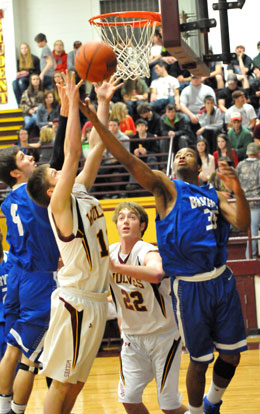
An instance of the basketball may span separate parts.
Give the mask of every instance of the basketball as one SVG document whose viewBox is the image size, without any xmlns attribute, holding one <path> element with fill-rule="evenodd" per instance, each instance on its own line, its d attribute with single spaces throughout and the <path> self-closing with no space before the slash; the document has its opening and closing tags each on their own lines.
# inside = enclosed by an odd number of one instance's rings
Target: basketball
<svg viewBox="0 0 260 414">
<path fill-rule="evenodd" d="M 109 78 L 116 70 L 117 62 L 116 54 L 110 46 L 103 42 L 97 41 L 90 41 L 83 45 L 77 50 L 75 58 L 75 68 L 77 72 L 81 79 L 86 80 L 93 82 L 99 82 Z"/>
</svg>

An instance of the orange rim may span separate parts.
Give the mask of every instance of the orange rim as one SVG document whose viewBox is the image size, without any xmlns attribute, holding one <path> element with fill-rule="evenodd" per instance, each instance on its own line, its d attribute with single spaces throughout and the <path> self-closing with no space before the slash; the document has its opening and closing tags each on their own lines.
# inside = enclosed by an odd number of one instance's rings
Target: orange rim
<svg viewBox="0 0 260 414">
<path fill-rule="evenodd" d="M 125 12 L 116 12 L 103 14 L 93 17 L 89 21 L 90 25 L 103 26 L 119 26 L 130 25 L 134 27 L 144 26 L 152 22 L 157 24 L 155 25 L 161 25 L 161 14 L 157 12 L 141 11 L 129 11 Z M 123 21 L 115 22 L 101 22 L 95 20 L 100 19 L 104 19 L 108 17 L 130 18 L 137 18 L 141 20 L 137 21 L 133 21 L 129 20 L 122 22 Z"/>
</svg>

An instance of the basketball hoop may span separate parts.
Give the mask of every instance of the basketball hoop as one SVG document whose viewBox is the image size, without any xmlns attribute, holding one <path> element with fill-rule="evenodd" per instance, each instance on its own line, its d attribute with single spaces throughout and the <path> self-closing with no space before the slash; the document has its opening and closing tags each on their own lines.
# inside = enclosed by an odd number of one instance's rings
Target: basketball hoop
<svg viewBox="0 0 260 414">
<path fill-rule="evenodd" d="M 118 77 L 124 80 L 130 79 L 134 80 L 139 77 L 150 77 L 149 63 L 149 59 L 155 27 L 161 24 L 161 13 L 145 11 L 129 11 L 127 12 L 116 12 L 99 15 L 90 19 L 89 22 L 97 31 L 102 41 L 106 42 L 112 47 L 116 54 L 118 63 L 116 73 Z"/>
</svg>

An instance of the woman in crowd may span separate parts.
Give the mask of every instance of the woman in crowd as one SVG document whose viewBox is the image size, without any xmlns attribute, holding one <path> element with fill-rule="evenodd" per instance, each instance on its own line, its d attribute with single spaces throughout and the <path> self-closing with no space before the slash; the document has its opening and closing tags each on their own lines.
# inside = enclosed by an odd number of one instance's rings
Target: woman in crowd
<svg viewBox="0 0 260 414">
<path fill-rule="evenodd" d="M 62 77 L 62 72 L 60 71 L 56 71 L 54 72 L 53 81 L 53 85 L 52 92 L 53 90 L 55 100 L 60 104 L 60 100 L 58 92 L 57 85 L 58 84 L 63 80 Z"/>
<path fill-rule="evenodd" d="M 132 117 L 128 114 L 128 111 L 125 103 L 121 102 L 118 102 L 113 105 L 112 110 L 110 115 L 110 119 L 118 119 L 120 123 L 120 130 L 125 134 L 130 137 L 136 134 L 136 130 L 134 121 Z"/>
<path fill-rule="evenodd" d="M 122 98 L 123 96 L 123 101 L 126 103 L 129 114 L 135 119 L 136 119 L 137 114 L 136 110 L 137 106 L 145 101 L 147 101 L 148 97 L 148 91 L 149 91 L 148 87 L 146 83 L 143 79 L 138 78 L 134 80 L 130 79 L 126 80 L 121 90 Z"/>
<path fill-rule="evenodd" d="M 17 103 L 19 105 L 23 92 L 28 88 L 30 75 L 34 73 L 36 74 L 40 74 L 40 62 L 39 58 L 31 54 L 30 46 L 24 42 L 20 44 L 19 51 L 19 56 L 17 62 L 17 69 L 16 80 L 13 81 L 13 88 Z"/>
<path fill-rule="evenodd" d="M 38 148 L 40 147 L 40 142 L 30 143 L 29 142 L 29 136 L 28 132 L 25 128 L 21 128 L 18 132 L 18 140 L 17 144 L 20 148 L 23 153 L 27 155 L 33 155 L 34 158 L 37 163 L 39 160 L 39 153 L 37 149 Z"/>
<path fill-rule="evenodd" d="M 56 64 L 55 71 L 58 71 L 65 72 L 67 68 L 67 54 L 64 49 L 64 44 L 62 40 L 56 40 L 54 44 L 54 49 L 52 53 Z"/>
<path fill-rule="evenodd" d="M 232 147 L 227 135 L 223 133 L 222 133 L 218 135 L 217 140 L 217 149 L 213 154 L 215 161 L 216 168 L 218 168 L 218 159 L 221 157 L 227 157 L 232 161 L 235 169 L 238 163 L 238 157 L 236 152 Z"/>
<path fill-rule="evenodd" d="M 198 153 L 202 162 L 202 164 L 201 171 L 199 175 L 199 179 L 201 184 L 207 184 L 208 181 L 211 175 L 215 170 L 215 160 L 213 156 L 214 155 L 209 154 L 208 151 L 208 145 L 207 141 L 203 138 L 199 138 L 196 145 Z"/>
<path fill-rule="evenodd" d="M 31 74 L 29 82 L 29 86 L 23 93 L 21 98 L 20 107 L 22 109 L 24 117 L 25 129 L 29 129 L 36 124 L 36 113 L 39 106 L 43 103 L 44 97 L 43 87 L 40 78 L 38 74 Z"/>
<path fill-rule="evenodd" d="M 40 132 L 40 144 L 41 148 L 40 157 L 40 163 L 49 163 L 52 155 L 54 142 L 55 132 L 53 128 L 48 127 L 46 128 L 42 128 Z"/>
<path fill-rule="evenodd" d="M 44 101 L 42 105 L 40 105 L 37 111 L 37 118 L 36 122 L 39 128 L 42 129 L 40 128 L 52 127 L 53 123 L 53 120 L 58 117 L 59 117 L 59 105 L 57 101 L 56 101 L 54 97 L 54 93 L 51 91 L 46 91 L 44 94 Z"/>
</svg>

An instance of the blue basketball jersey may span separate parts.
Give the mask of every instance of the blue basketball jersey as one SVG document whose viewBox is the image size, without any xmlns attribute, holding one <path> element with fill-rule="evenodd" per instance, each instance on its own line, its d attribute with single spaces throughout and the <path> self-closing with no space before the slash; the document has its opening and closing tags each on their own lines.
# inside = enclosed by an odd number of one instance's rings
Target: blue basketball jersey
<svg viewBox="0 0 260 414">
<path fill-rule="evenodd" d="M 57 270 L 58 264 L 59 252 L 56 243 L 49 221 L 47 209 L 37 205 L 32 201 L 27 193 L 26 183 L 20 185 L 10 192 L 2 204 L 1 208 L 7 220 L 7 235 L 6 239 L 10 246 L 9 253 L 11 262 L 19 266 L 28 271 L 33 271 L 52 272 Z"/>
<path fill-rule="evenodd" d="M 215 267 L 219 267 L 226 263 L 227 256 L 226 245 L 228 238 L 230 224 L 222 217 L 219 207 L 218 197 L 215 189 L 210 185 L 199 187 L 177 179 L 173 180 L 177 191 L 177 199 L 174 207 L 168 215 L 162 220 L 157 216 L 156 221 L 157 238 L 159 250 L 162 257 L 163 267 L 167 275 L 173 277 L 177 275 L 182 276 L 191 276 L 198 273 L 202 273 L 212 271 Z"/>
<path fill-rule="evenodd" d="M 8 260 L 8 252 L 4 252 L 4 257 L 2 263 L 0 263 L 0 323 L 4 323 L 5 319 L 4 318 L 4 313 L 3 306 L 5 297 L 7 290 L 7 279 L 8 273 L 12 265 L 10 260 Z"/>
</svg>

